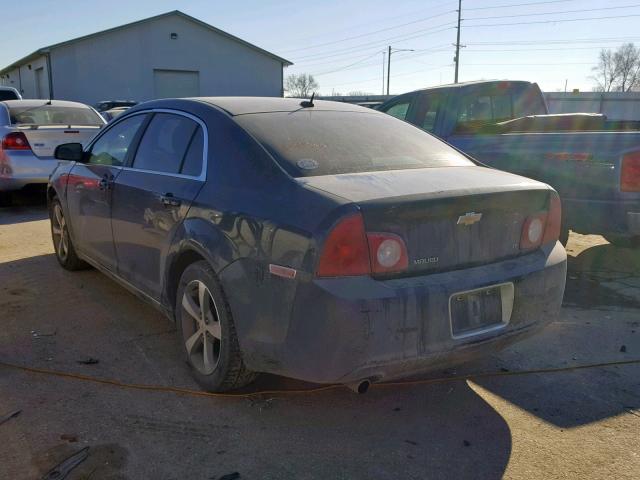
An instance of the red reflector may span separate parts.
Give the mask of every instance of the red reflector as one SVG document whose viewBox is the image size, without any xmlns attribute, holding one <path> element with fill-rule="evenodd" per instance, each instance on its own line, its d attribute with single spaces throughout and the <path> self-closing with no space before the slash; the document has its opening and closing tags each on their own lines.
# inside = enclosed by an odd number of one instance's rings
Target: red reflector
<svg viewBox="0 0 640 480">
<path fill-rule="evenodd" d="M 369 250 L 362 216 L 358 213 L 342 219 L 330 232 L 324 243 L 317 270 L 317 275 L 322 277 L 341 276 L 366 275 L 371 273 L 371 269 L 369 257 Z"/>
<path fill-rule="evenodd" d="M 7 134 L 2 140 L 2 150 L 31 150 L 29 143 L 24 133 L 20 132 L 13 132 Z"/>
<path fill-rule="evenodd" d="M 640 152 L 633 152 L 624 155 L 622 162 L 621 175 L 621 191 L 630 192 L 640 192 Z"/>
<path fill-rule="evenodd" d="M 386 233 L 368 233 L 367 236 L 371 257 L 372 273 L 386 273 L 402 271 L 407 269 L 408 265 L 408 257 L 405 244 L 401 237 L 394 234 Z"/>
</svg>

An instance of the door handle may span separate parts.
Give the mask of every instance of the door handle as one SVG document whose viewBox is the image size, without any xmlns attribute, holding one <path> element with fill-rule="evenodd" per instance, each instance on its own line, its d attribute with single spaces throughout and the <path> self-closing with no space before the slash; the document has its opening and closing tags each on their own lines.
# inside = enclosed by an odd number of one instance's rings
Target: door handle
<svg viewBox="0 0 640 480">
<path fill-rule="evenodd" d="M 161 195 L 160 199 L 163 204 L 163 205 L 176 207 L 181 205 L 181 200 L 177 198 L 174 197 L 172 193 L 166 193 L 168 194 Z"/>
<path fill-rule="evenodd" d="M 105 174 L 98 183 L 98 186 L 100 190 L 110 189 L 114 179 L 113 175 Z"/>
</svg>

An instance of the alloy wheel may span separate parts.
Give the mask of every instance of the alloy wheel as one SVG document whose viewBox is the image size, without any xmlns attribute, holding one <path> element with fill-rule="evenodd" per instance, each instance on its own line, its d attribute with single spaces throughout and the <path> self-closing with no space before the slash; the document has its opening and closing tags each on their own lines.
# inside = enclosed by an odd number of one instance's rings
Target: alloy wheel
<svg viewBox="0 0 640 480">
<path fill-rule="evenodd" d="M 204 283 L 198 280 L 193 280 L 185 287 L 182 302 L 182 329 L 185 347 L 191 363 L 199 372 L 205 375 L 211 374 L 216 368 L 220 357 L 222 336 L 221 325 L 219 320 L 218 311 L 210 291 Z"/>
<path fill-rule="evenodd" d="M 53 242 L 56 253 L 61 261 L 65 262 L 68 256 L 69 250 L 69 237 L 65 219 L 60 204 L 56 203 L 53 208 L 52 227 Z"/>
</svg>

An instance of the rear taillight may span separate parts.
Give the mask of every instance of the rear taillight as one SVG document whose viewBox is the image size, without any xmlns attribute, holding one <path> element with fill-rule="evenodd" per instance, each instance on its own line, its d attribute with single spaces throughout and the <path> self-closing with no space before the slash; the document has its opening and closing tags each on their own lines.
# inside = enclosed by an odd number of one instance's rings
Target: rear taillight
<svg viewBox="0 0 640 480">
<path fill-rule="evenodd" d="M 640 152 L 634 152 L 623 155 L 621 171 L 621 184 L 620 182 L 621 191 L 630 192 L 640 192 Z"/>
<path fill-rule="evenodd" d="M 561 223 L 562 211 L 560 198 L 556 192 L 550 192 L 549 207 L 544 235 L 542 240 L 542 244 L 546 244 L 556 242 L 559 238 L 561 231 Z"/>
<path fill-rule="evenodd" d="M 547 213 L 542 213 L 530 216 L 525 220 L 521 234 L 520 247 L 522 250 L 526 250 L 538 247 L 542 242 L 545 230 L 545 226 L 547 222 Z"/>
<path fill-rule="evenodd" d="M 524 222 L 521 234 L 520 245 L 520 249 L 524 250 L 528 250 L 536 248 L 542 245 L 557 241 L 559 237 L 561 228 L 561 205 L 559 197 L 556 192 L 551 192 L 549 202 L 549 211 L 543 212 L 529 216 Z"/>
<path fill-rule="evenodd" d="M 23 132 L 11 132 L 6 135 L 2 140 L 2 150 L 31 150 L 28 140 Z"/>
<path fill-rule="evenodd" d="M 384 233 L 368 233 L 367 237 L 369 245 L 372 273 L 389 273 L 402 271 L 407 269 L 408 265 L 408 257 L 406 247 L 404 241 L 398 236 L 394 234 Z"/>
<path fill-rule="evenodd" d="M 335 226 L 326 239 L 318 265 L 317 274 L 324 277 L 335 276 L 366 275 L 371 272 L 368 247 L 363 220 L 361 214 L 355 214 L 343 219 Z"/>
<path fill-rule="evenodd" d="M 324 244 L 317 269 L 317 275 L 321 277 L 349 276 L 388 273 L 403 271 L 408 267 L 408 256 L 404 241 L 398 235 L 387 233 L 366 233 L 362 215 L 358 213 L 344 218 L 331 231 Z"/>
</svg>

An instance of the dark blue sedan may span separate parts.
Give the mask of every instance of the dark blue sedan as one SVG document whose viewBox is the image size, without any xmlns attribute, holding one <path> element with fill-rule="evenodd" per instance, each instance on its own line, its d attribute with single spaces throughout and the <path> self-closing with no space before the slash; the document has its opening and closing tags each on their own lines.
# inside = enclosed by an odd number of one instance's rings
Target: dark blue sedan
<svg viewBox="0 0 640 480">
<path fill-rule="evenodd" d="M 234 98 L 229 97 L 154 101 L 134 106 L 108 125 L 84 150 L 80 144 L 62 144 L 55 152 L 60 164 L 52 176 L 48 190 L 53 241 L 59 263 L 69 271 L 93 265 L 164 312 L 175 323 L 195 378 L 206 390 L 223 391 L 249 384 L 257 372 L 268 372 L 320 383 L 341 382 L 365 390 L 369 383 L 406 376 L 492 352 L 535 331 L 558 316 L 565 283 L 566 252 L 558 240 L 560 225 L 560 204 L 556 192 L 545 184 L 482 166 L 431 135 L 403 121 L 369 109 L 341 103 L 275 98 Z"/>
</svg>

